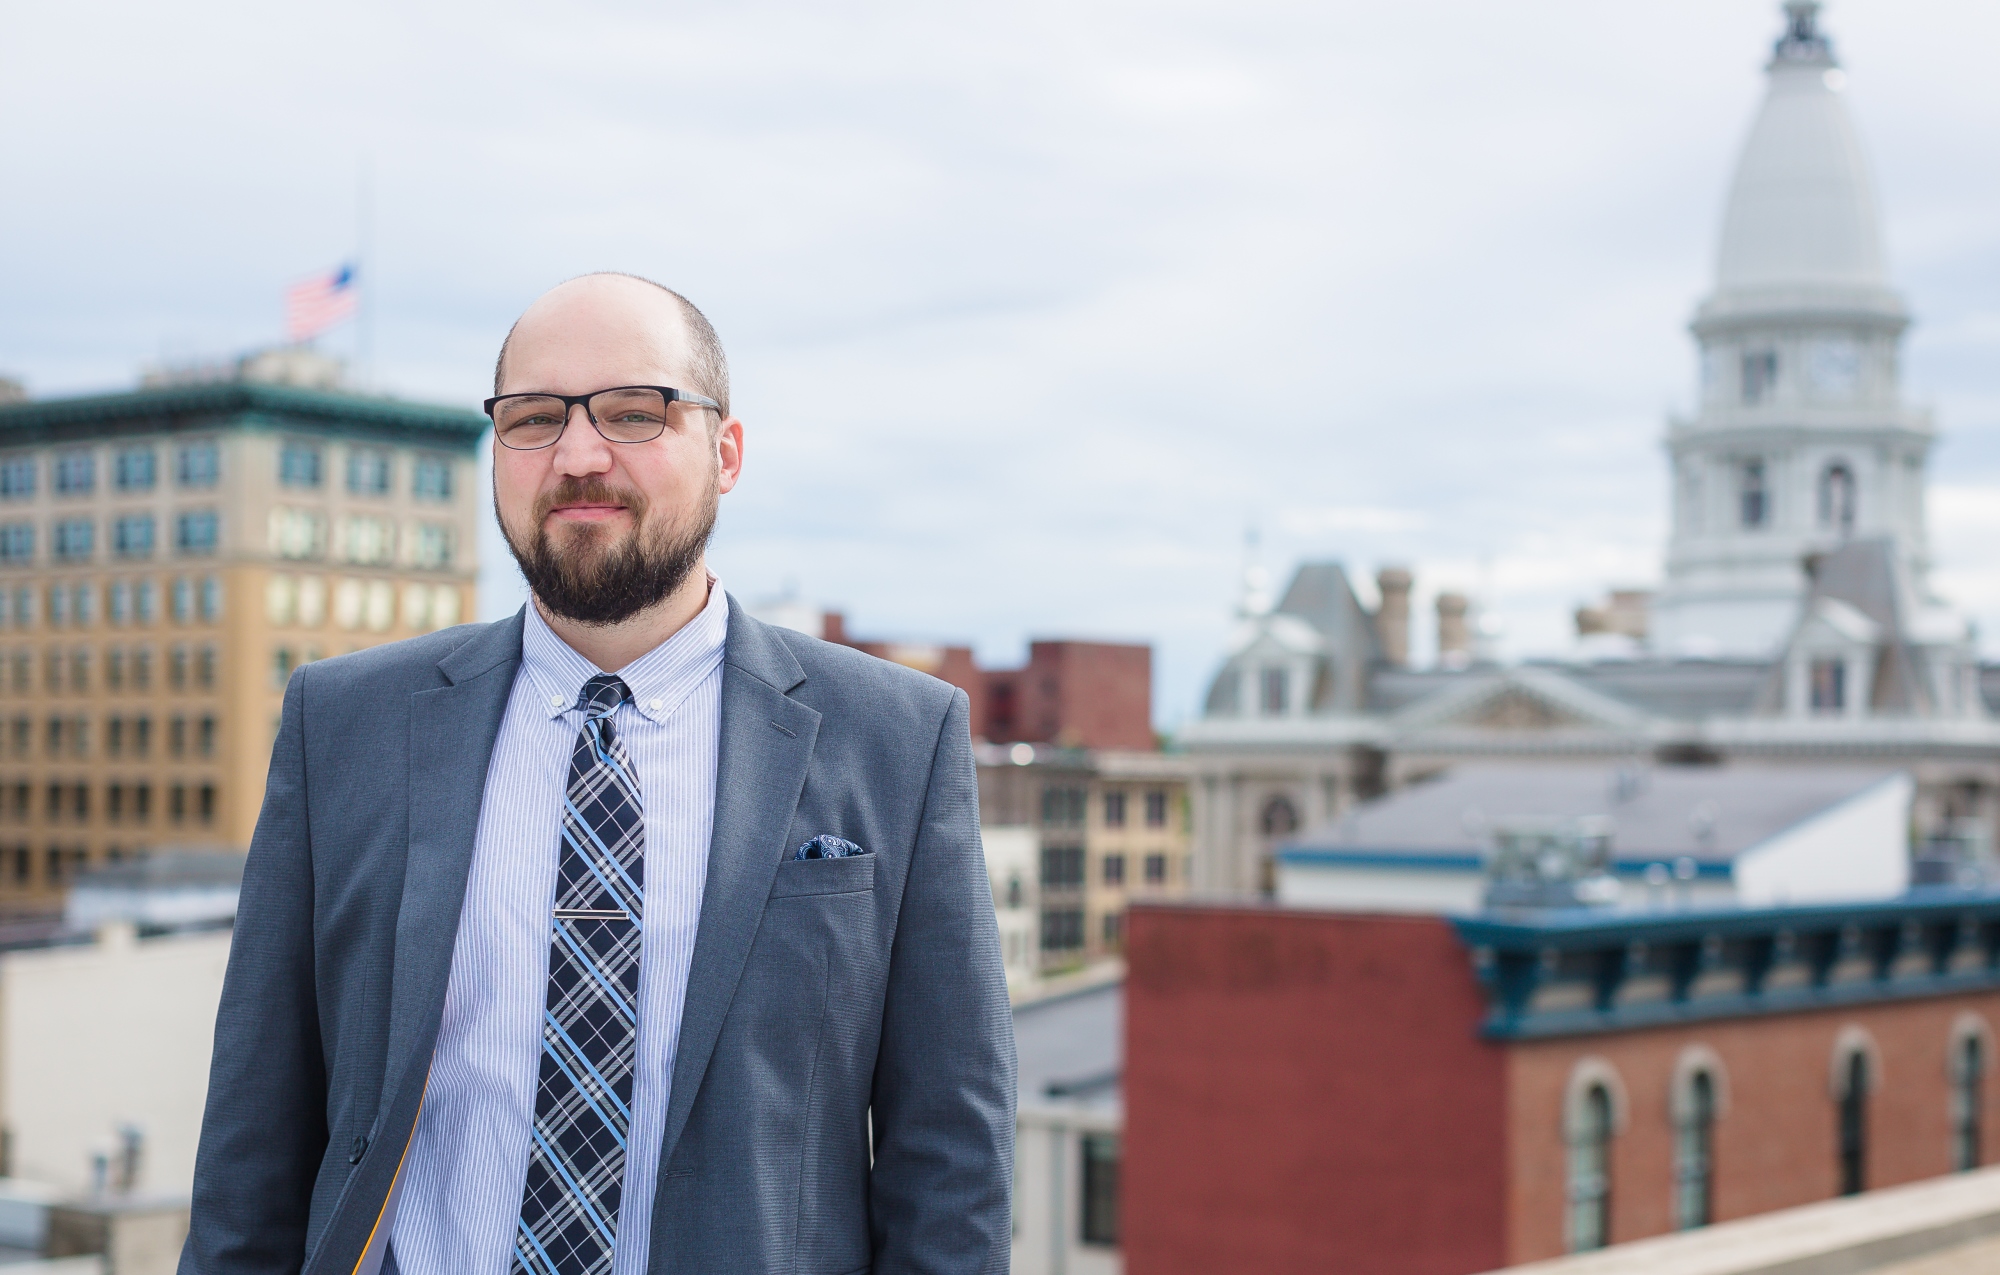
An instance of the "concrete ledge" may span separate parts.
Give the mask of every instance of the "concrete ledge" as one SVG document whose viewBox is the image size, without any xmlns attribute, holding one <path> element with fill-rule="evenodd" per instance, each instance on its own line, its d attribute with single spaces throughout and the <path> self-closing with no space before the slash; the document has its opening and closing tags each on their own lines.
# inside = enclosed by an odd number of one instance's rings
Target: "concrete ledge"
<svg viewBox="0 0 2000 1275">
<path fill-rule="evenodd" d="M 2000 1233 L 2000 1166 L 1774 1212 L 1694 1231 L 1630 1242 L 1599 1251 L 1507 1268 L 1508 1275 L 1862 1275 Z"/>
</svg>

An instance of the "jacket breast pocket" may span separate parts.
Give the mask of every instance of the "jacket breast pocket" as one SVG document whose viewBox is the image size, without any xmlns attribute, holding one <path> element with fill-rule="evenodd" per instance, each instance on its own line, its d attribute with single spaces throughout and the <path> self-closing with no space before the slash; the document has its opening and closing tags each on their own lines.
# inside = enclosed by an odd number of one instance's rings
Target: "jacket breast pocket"
<svg viewBox="0 0 2000 1275">
<path fill-rule="evenodd" d="M 872 854 L 826 859 L 788 860 L 779 866 L 770 895 L 770 899 L 861 892 L 873 889 L 876 857 Z"/>
</svg>

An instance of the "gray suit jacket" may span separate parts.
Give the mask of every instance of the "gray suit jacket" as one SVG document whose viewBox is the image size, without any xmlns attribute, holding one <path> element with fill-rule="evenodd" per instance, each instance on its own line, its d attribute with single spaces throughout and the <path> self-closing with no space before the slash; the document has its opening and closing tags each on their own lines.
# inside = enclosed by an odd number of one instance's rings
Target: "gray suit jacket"
<svg viewBox="0 0 2000 1275">
<path fill-rule="evenodd" d="M 980 841 L 966 697 L 941 681 L 749 618 L 732 600 L 725 656 L 714 834 L 651 1217 L 651 1273 L 1004 1272 L 1008 1266 L 1015 1082 L 1012 1026 Z M 351 1274 L 376 1229 L 419 1111 L 440 1019 L 489 758 L 522 654 L 521 615 L 302 666 L 291 679 L 246 874 L 218 1023 L 182 1275 Z M 830 832 L 873 850 L 870 855 L 791 862 L 795 847 Z"/>
</svg>

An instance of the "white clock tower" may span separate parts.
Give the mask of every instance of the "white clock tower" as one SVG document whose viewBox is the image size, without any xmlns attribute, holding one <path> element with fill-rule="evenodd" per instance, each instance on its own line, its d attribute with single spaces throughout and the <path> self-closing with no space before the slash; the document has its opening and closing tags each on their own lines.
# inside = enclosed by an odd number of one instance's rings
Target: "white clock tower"
<svg viewBox="0 0 2000 1275">
<path fill-rule="evenodd" d="M 1772 658 L 1796 622 L 1809 585 L 1805 559 L 1855 538 L 1888 539 L 1916 599 L 1928 602 L 1924 499 L 1927 455 L 1934 437 L 1927 413 L 1904 404 L 1899 389 L 1899 347 L 1910 317 L 1888 278 L 1873 184 L 1842 95 L 1844 77 L 1819 26 L 1817 0 L 1788 0 L 1785 29 L 1768 67 L 1769 89 L 1741 155 L 1725 212 L 1713 291 L 1699 307 L 1690 327 L 1701 349 L 1701 407 L 1693 419 L 1672 421 L 1666 442 L 1673 470 L 1672 529 L 1663 588 L 1654 612 L 1656 643 L 1668 655 Z"/>
</svg>

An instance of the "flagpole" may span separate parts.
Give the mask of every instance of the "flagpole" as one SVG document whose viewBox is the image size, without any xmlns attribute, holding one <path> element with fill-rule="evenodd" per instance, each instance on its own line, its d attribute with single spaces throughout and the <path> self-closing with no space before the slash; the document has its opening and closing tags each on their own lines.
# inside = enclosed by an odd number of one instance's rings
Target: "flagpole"
<svg viewBox="0 0 2000 1275">
<path fill-rule="evenodd" d="M 358 172 L 356 215 L 356 286 L 358 290 L 357 341 L 358 389 L 373 392 L 373 326 L 375 287 L 372 253 L 372 173 L 370 163 L 364 158 Z"/>
</svg>

